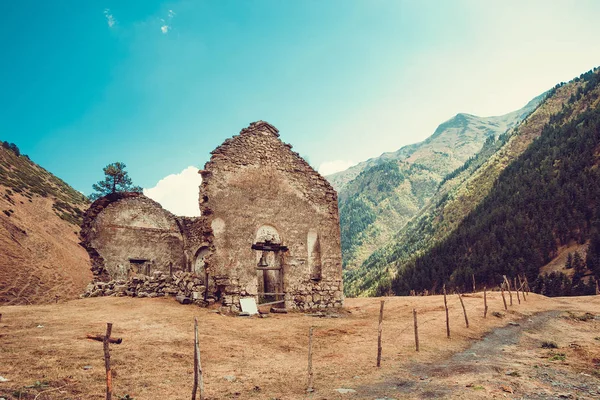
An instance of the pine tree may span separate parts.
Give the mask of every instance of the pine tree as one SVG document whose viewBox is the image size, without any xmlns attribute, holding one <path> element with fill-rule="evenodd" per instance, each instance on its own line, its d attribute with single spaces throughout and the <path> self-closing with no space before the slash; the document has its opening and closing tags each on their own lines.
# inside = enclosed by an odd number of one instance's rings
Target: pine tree
<svg viewBox="0 0 600 400">
<path fill-rule="evenodd" d="M 105 175 L 104 180 L 97 183 L 92 186 L 96 193 L 89 195 L 90 199 L 95 200 L 101 197 L 119 192 L 142 192 L 142 188 L 138 186 L 134 186 L 131 179 L 128 175 L 127 171 L 125 171 L 126 165 L 121 162 L 116 162 L 106 166 L 103 170 Z"/>
<path fill-rule="evenodd" d="M 572 253 L 569 253 L 567 259 L 565 266 L 566 269 L 570 269 L 573 268 L 573 257 Z"/>
</svg>

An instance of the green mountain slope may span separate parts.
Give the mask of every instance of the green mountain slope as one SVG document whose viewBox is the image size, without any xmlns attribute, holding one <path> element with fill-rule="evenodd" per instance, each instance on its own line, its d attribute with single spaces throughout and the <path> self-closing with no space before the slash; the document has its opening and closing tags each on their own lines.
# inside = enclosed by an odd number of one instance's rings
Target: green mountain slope
<svg viewBox="0 0 600 400">
<path fill-rule="evenodd" d="M 429 286 L 419 280 L 415 267 L 415 260 L 448 237 L 461 225 L 467 216 L 480 205 L 483 200 L 494 195 L 490 193 L 499 177 L 508 166 L 522 155 L 536 138 L 539 138 L 545 125 L 557 119 L 556 115 L 568 111 L 567 119 L 576 118 L 589 107 L 595 104 L 598 90 L 594 78 L 597 74 L 588 73 L 566 85 L 559 85 L 551 91 L 539 107 L 520 124 L 495 141 L 489 140 L 480 152 L 459 169 L 448 175 L 428 205 L 398 233 L 390 243 L 378 250 L 355 271 L 346 271 L 346 285 L 350 294 L 357 295 L 365 295 L 403 290 L 402 282 L 410 282 L 409 287 L 413 285 L 435 290 L 435 285 Z"/>
<path fill-rule="evenodd" d="M 538 139 L 502 171 L 484 199 L 473 209 L 447 238 L 413 260 L 396 266 L 400 269 L 390 285 L 395 293 L 406 293 L 414 288 L 438 289 L 443 282 L 463 288 L 470 284 L 472 275 L 482 284 L 498 284 L 504 275 L 525 274 L 531 282 L 536 281 L 540 269 L 557 255 L 558 247 L 574 241 L 584 243 L 590 239 L 597 243 L 600 220 L 600 70 L 583 75 L 567 89 L 571 94 L 560 111 L 550 116 Z M 578 294 L 590 293 L 583 281 L 577 280 L 572 289 Z M 600 279 L 600 267 L 593 264 L 590 268 Z"/>
<path fill-rule="evenodd" d="M 483 118 L 467 114 L 459 114 L 439 126 L 431 137 L 420 143 L 405 147 L 393 153 L 386 153 L 375 159 L 371 159 L 348 170 L 328 177 L 333 182 L 338 182 L 339 192 L 340 216 L 344 269 L 353 270 L 359 267 L 367 257 L 384 244 L 428 203 L 430 199 L 436 192 L 440 183 L 446 175 L 453 171 L 479 151 L 488 139 L 493 140 L 522 121 L 541 102 L 542 96 L 539 96 L 517 111 L 501 116 Z"/>
</svg>

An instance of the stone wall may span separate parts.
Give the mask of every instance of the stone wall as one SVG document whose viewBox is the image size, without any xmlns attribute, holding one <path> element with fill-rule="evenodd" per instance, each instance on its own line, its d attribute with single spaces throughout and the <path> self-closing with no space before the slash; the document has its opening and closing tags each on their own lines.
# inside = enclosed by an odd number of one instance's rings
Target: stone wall
<svg viewBox="0 0 600 400">
<path fill-rule="evenodd" d="M 135 274 L 150 274 L 157 271 L 172 273 L 176 271 L 186 271 L 188 263 L 184 251 L 184 236 L 176 217 L 164 209 L 156 202 L 138 193 L 119 193 L 96 200 L 85 213 L 81 233 L 82 244 L 90 254 L 95 280 L 106 281 L 113 279 L 124 280 Z"/>
<path fill-rule="evenodd" d="M 339 222 L 336 192 L 329 183 L 308 165 L 291 147 L 280 140 L 277 129 L 265 122 L 260 121 L 252 124 L 214 150 L 202 173 L 203 181 L 200 192 L 200 210 L 212 230 L 211 242 L 214 250 L 207 257 L 208 273 L 215 286 L 214 290 L 222 297 L 223 304 L 236 311 L 240 296 L 255 296 L 260 292 L 284 293 L 285 308 L 302 310 L 343 306 L 343 296 Z M 280 250 L 264 252 L 251 247 L 266 241 Z M 264 255 L 266 268 L 281 267 L 281 271 L 256 269 Z"/>
<path fill-rule="evenodd" d="M 156 271 L 149 275 L 137 275 L 130 277 L 126 280 L 113 280 L 106 282 L 97 281 L 89 284 L 81 297 L 122 296 L 139 297 L 141 298 L 146 297 L 151 298 L 169 296 L 182 296 L 190 299 L 194 303 L 200 305 L 206 305 L 216 302 L 212 296 L 205 299 L 205 287 L 203 278 L 192 273 L 179 271 L 172 276 L 160 271 Z"/>
<path fill-rule="evenodd" d="M 184 251 L 186 259 L 187 270 L 203 276 L 205 272 L 202 259 L 204 254 L 213 250 L 212 241 L 212 233 L 209 225 L 204 217 L 176 217 L 184 239 Z"/>
</svg>

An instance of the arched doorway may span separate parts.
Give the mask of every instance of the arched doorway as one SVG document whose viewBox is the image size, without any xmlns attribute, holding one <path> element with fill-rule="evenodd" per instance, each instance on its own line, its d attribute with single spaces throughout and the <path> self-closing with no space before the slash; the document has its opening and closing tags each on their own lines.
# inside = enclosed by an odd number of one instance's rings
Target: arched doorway
<svg viewBox="0 0 600 400">
<path fill-rule="evenodd" d="M 257 231 L 252 248 L 255 252 L 258 294 L 258 301 L 259 305 L 266 305 L 284 303 L 284 286 L 283 282 L 284 252 L 287 251 L 287 247 L 283 245 L 281 237 L 276 228 L 270 225 L 263 225 Z"/>
<path fill-rule="evenodd" d="M 205 259 L 209 254 L 209 247 L 204 246 L 199 248 L 194 257 L 193 272 L 197 275 L 201 277 L 205 275 L 206 271 L 205 264 Z"/>
</svg>

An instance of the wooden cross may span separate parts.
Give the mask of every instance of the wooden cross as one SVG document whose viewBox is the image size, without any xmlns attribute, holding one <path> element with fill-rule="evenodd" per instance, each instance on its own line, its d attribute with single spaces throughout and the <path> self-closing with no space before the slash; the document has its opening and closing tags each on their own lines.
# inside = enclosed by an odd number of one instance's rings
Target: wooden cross
<svg viewBox="0 0 600 400">
<path fill-rule="evenodd" d="M 112 373 L 110 365 L 110 350 L 109 345 L 110 343 L 117 344 L 122 344 L 122 338 L 111 338 L 112 327 L 112 323 L 107 323 L 107 328 L 105 336 L 97 335 L 87 334 L 87 338 L 90 339 L 103 342 L 104 354 L 105 365 L 106 373 L 106 400 L 112 400 Z"/>
</svg>

